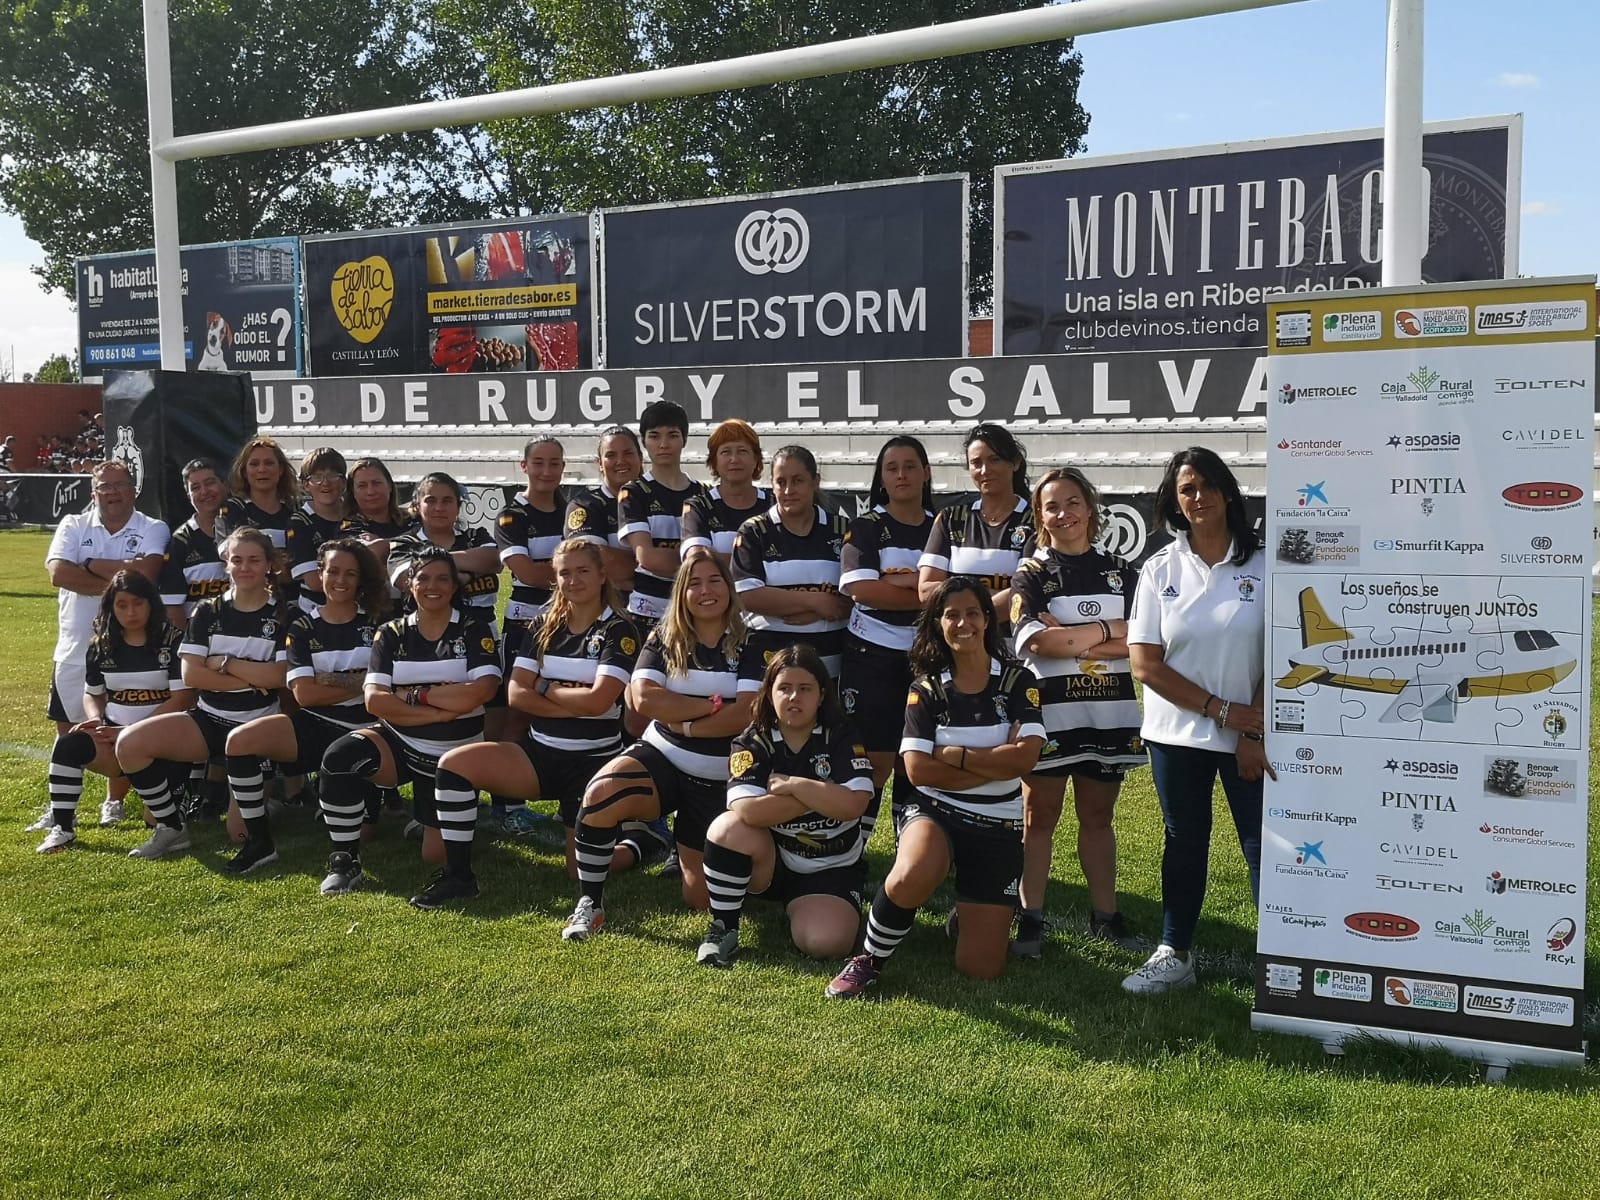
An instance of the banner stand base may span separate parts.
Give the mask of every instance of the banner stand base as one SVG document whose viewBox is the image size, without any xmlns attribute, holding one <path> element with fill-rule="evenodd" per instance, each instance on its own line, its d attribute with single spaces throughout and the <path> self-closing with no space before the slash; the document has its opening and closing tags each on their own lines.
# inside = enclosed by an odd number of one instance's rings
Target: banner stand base
<svg viewBox="0 0 1600 1200">
<path fill-rule="evenodd" d="M 1488 1082 L 1498 1082 L 1512 1065 L 1582 1069 L 1586 1064 L 1586 1041 L 1581 1050 L 1573 1051 L 1496 1042 L 1445 1035 L 1342 1023 L 1270 1013 L 1251 1012 L 1252 1031 L 1280 1033 L 1313 1038 L 1321 1043 L 1330 1055 L 1343 1055 L 1347 1040 L 1369 1038 L 1409 1047 L 1446 1050 L 1460 1057 L 1484 1063 Z"/>
</svg>

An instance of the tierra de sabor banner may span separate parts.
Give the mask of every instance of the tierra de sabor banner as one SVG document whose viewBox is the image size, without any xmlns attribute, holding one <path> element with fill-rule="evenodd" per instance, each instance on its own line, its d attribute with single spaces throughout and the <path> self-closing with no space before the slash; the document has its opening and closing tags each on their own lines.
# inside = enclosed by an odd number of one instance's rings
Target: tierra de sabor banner
<svg viewBox="0 0 1600 1200">
<path fill-rule="evenodd" d="M 1377 287 L 1382 275 L 1382 133 L 1375 130 L 1005 166 L 996 169 L 995 263 L 997 354 L 1024 355 L 1070 351 L 1175 350 L 1266 346 L 1265 305 L 1277 294 Z M 1422 147 L 1429 188 L 1427 247 L 1421 278 L 1428 283 L 1511 278 L 1517 269 L 1521 118 L 1508 116 L 1427 124 Z"/>
<path fill-rule="evenodd" d="M 1290 296 L 1269 306 L 1268 629 L 1265 704 L 1268 755 L 1279 777 L 1266 785 L 1254 1026 L 1335 1041 L 1352 1033 L 1433 1042 L 1488 1063 L 1582 1064 L 1588 805 L 1595 297 L 1594 277 Z"/>
</svg>

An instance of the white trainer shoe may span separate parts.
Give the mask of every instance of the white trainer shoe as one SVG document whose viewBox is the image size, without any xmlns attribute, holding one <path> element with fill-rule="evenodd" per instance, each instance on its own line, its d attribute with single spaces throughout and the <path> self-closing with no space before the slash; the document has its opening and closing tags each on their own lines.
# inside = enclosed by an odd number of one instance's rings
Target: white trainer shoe
<svg viewBox="0 0 1600 1200">
<path fill-rule="evenodd" d="M 52 826 L 41 843 L 37 848 L 36 852 L 42 854 L 53 854 L 64 850 L 76 840 L 76 835 L 74 831 L 65 830 L 58 826 Z"/>
<path fill-rule="evenodd" d="M 563 940 L 580 942 L 585 940 L 602 929 L 605 921 L 604 909 L 596 906 L 592 899 L 582 895 L 578 900 L 574 910 L 561 934 Z"/>
<path fill-rule="evenodd" d="M 121 823 L 125 818 L 125 803 L 121 800 L 106 799 L 101 805 L 99 822 L 101 828 L 109 828 Z"/>
<path fill-rule="evenodd" d="M 47 803 L 41 815 L 30 824 L 26 826 L 24 832 L 46 832 L 56 826 L 52 806 Z"/>
<path fill-rule="evenodd" d="M 1128 993 L 1142 995 L 1158 994 L 1195 985 L 1196 979 L 1192 953 L 1188 959 L 1180 958 L 1172 947 L 1162 944 L 1138 970 L 1124 979 L 1121 986 Z"/>
<path fill-rule="evenodd" d="M 187 851 L 191 848 L 190 835 L 186 827 L 175 828 L 162 824 L 158 824 L 147 841 L 129 852 L 129 856 L 147 859 L 159 859 Z"/>
</svg>

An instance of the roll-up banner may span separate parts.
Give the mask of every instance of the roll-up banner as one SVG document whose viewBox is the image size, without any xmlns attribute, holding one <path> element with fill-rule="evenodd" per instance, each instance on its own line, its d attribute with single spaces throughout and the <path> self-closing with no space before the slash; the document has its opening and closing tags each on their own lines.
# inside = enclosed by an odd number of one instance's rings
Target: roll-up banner
<svg viewBox="0 0 1600 1200">
<path fill-rule="evenodd" d="M 602 211 L 600 215 L 604 365 L 614 368 L 952 357 L 966 354 L 968 188 L 966 175 L 946 175 Z"/>
<path fill-rule="evenodd" d="M 593 251 L 589 215 L 557 214 L 498 222 L 345 234 L 304 239 L 307 320 L 312 374 L 328 376 L 574 370 L 593 365 Z"/>
<path fill-rule="evenodd" d="M 1290 297 L 1270 305 L 1267 537 L 1269 613 L 1265 707 L 1269 757 L 1279 777 L 1266 787 L 1254 1027 L 1338 1040 L 1353 1033 L 1441 1045 L 1485 1062 L 1582 1065 L 1589 758 L 1595 291 L 1593 278 Z"/>
<path fill-rule="evenodd" d="M 185 361 L 190 371 L 248 371 L 256 379 L 291 379 L 301 373 L 300 249 L 295 239 L 264 239 L 183 247 L 181 251 Z M 76 265 L 80 365 L 85 382 L 98 382 L 107 370 L 160 367 L 156 256 L 150 251 L 81 258 Z"/>
<path fill-rule="evenodd" d="M 1376 287 L 1381 278 L 1382 130 L 1369 130 L 997 167 L 996 171 L 995 268 L 996 353 L 1026 355 L 1077 350 L 1167 350 L 1266 345 L 1265 306 L 1276 294 Z M 1508 278 L 1517 275 L 1522 117 L 1499 116 L 1424 125 L 1424 166 L 1429 178 L 1428 238 L 1422 278 L 1429 283 Z"/>
</svg>

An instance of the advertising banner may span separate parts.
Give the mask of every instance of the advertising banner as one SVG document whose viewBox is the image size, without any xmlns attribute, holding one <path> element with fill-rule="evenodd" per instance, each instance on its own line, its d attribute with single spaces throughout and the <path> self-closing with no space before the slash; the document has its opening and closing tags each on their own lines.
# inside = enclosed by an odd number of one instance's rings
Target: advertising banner
<svg viewBox="0 0 1600 1200">
<path fill-rule="evenodd" d="M 255 379 L 290 379 L 300 374 L 301 358 L 299 245 L 294 239 L 267 239 L 181 248 L 185 358 L 189 371 L 249 371 Z M 156 259 L 153 250 L 80 259 L 76 267 L 80 365 L 85 382 L 98 382 L 107 370 L 160 367 Z"/>
<path fill-rule="evenodd" d="M 1382 130 L 1374 130 L 998 167 L 996 171 L 995 310 L 1002 320 L 995 353 L 1017 354 L 1266 345 L 1265 306 L 1275 294 L 1376 287 L 1381 278 Z M 1428 239 L 1422 277 L 1429 284 L 1515 277 L 1517 266 L 1521 117 L 1509 116 L 1426 124 L 1423 149 L 1429 181 Z"/>
<path fill-rule="evenodd" d="M 1269 756 L 1279 778 L 1266 784 L 1255 1024 L 1327 1038 L 1338 1030 L 1434 1041 L 1487 1062 L 1582 1062 L 1588 803 L 1595 296 L 1592 278 L 1296 297 L 1270 305 L 1267 539 L 1269 554 L 1266 716 Z"/>
<path fill-rule="evenodd" d="M 600 214 L 603 274 L 604 364 L 611 368 L 805 362 L 957 356 L 966 354 L 968 177 L 948 175 L 604 211 Z"/>
<path fill-rule="evenodd" d="M 551 215 L 504 222 L 348 234 L 303 239 L 311 373 L 321 376 L 574 370 L 592 364 L 592 245 L 588 215 Z"/>
</svg>

